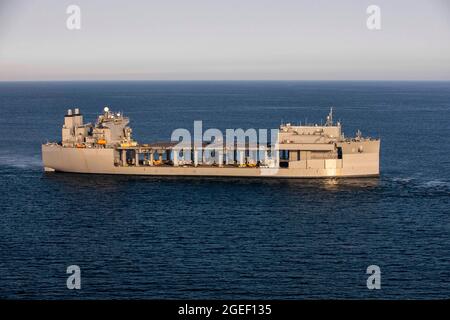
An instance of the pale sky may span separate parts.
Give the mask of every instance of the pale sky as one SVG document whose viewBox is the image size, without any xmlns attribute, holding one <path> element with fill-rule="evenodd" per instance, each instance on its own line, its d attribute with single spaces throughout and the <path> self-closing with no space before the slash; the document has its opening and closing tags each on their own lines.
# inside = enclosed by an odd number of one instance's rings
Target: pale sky
<svg viewBox="0 0 450 320">
<path fill-rule="evenodd" d="M 450 80 L 450 0 L 197 0 L 148 0 L 144 1 L 90 0 L 0 0 L 0 81 L 26 80 L 234 80 Z M 81 30 L 69 31 L 66 26 L 66 8 L 73 3 L 81 8 Z M 381 30 L 373 31 L 366 29 L 367 7 L 374 4 L 381 8 Z"/>
</svg>

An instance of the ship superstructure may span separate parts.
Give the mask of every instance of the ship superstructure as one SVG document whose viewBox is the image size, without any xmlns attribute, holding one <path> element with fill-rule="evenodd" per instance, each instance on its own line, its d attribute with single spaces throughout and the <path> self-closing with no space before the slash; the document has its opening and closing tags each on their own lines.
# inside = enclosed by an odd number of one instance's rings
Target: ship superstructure
<svg viewBox="0 0 450 320">
<path fill-rule="evenodd" d="M 119 112 L 112 112 L 107 106 L 94 124 L 83 124 L 83 117 L 78 108 L 67 111 L 62 129 L 62 140 L 58 143 L 49 143 L 42 145 L 43 164 L 46 171 L 107 174 L 160 175 L 185 176 L 274 177 L 285 178 L 375 176 L 379 175 L 379 161 L 380 139 L 363 137 L 359 131 L 353 139 L 344 137 L 340 122 L 334 123 L 332 109 L 324 125 L 293 125 L 289 123 L 280 126 L 275 143 L 254 144 L 244 143 L 233 143 L 232 147 L 219 143 L 220 141 L 180 144 L 179 142 L 139 143 L 132 138 L 132 129 L 128 126 L 129 119 Z"/>
</svg>

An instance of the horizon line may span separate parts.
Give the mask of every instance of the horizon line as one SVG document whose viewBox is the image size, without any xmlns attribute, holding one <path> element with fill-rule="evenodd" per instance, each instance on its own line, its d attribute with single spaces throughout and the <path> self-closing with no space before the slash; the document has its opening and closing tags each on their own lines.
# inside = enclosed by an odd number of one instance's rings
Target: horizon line
<svg viewBox="0 0 450 320">
<path fill-rule="evenodd" d="M 40 79 L 36 80 L 0 80 L 0 83 L 14 83 L 37 82 L 450 82 L 450 79 L 69 79 L 65 80 L 55 79 Z"/>
</svg>

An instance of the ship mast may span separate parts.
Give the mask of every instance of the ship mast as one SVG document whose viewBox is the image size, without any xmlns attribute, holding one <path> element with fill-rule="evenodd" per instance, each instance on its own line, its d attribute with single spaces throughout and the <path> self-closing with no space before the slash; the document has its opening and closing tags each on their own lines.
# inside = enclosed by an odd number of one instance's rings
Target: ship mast
<svg viewBox="0 0 450 320">
<path fill-rule="evenodd" d="M 326 119 L 325 127 L 326 126 L 333 126 L 333 106 L 332 108 L 331 106 L 330 111 Z"/>
</svg>

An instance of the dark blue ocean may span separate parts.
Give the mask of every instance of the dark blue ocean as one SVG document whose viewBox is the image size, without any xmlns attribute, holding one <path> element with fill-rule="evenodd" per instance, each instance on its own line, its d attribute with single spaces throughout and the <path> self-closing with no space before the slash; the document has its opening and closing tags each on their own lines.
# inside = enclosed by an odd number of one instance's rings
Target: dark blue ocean
<svg viewBox="0 0 450 320">
<path fill-rule="evenodd" d="M 48 82 L 0 83 L 0 298 L 17 299 L 203 298 L 294 299 L 327 298 L 399 299 L 450 298 L 450 82 L 262 82 Z M 58 141 L 64 114 L 68 108 L 79 107 L 87 120 L 92 122 L 105 105 L 130 116 L 134 137 L 142 143 L 167 139 L 175 128 L 192 129 L 194 120 L 203 120 L 203 128 L 277 128 L 281 122 L 321 122 L 333 105 L 335 119 L 340 119 L 348 137 L 360 128 L 365 136 L 381 137 L 381 177 L 366 179 L 284 180 L 138 177 L 42 173 L 40 143 Z M 381 290 L 367 290 L 366 267 L 377 264 L 381 269 Z M 81 267 L 81 290 L 68 290 L 66 268 L 74 264 Z"/>
</svg>

